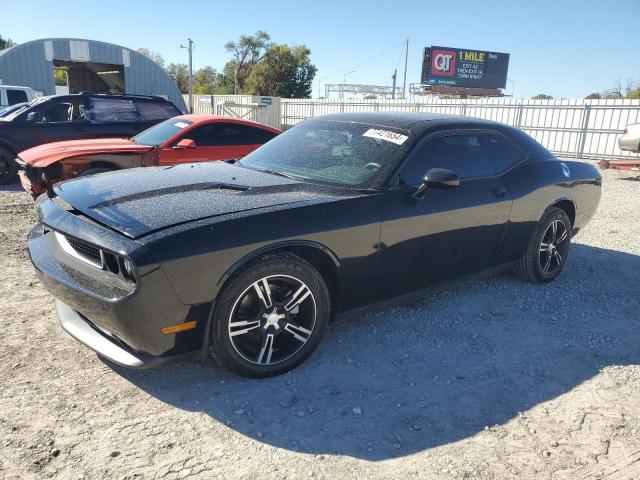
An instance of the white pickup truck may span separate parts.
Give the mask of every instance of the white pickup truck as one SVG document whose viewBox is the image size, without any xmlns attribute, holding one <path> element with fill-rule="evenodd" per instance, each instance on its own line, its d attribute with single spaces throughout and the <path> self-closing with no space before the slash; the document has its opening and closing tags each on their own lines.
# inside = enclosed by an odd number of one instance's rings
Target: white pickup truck
<svg viewBox="0 0 640 480">
<path fill-rule="evenodd" d="M 30 87 L 6 85 L 0 84 L 0 107 L 10 106 L 15 104 L 29 102 L 35 99 L 36 95 L 34 90 Z"/>
</svg>

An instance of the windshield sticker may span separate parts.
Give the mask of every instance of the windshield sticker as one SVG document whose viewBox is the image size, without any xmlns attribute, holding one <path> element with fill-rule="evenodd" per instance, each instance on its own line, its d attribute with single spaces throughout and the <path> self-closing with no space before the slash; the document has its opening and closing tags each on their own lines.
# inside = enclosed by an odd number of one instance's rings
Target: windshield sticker
<svg viewBox="0 0 640 480">
<path fill-rule="evenodd" d="M 177 122 L 173 125 L 182 129 L 188 126 L 189 126 L 189 124 L 184 122 L 179 121 Z"/>
<path fill-rule="evenodd" d="M 368 129 L 363 135 L 364 137 L 368 137 L 388 141 L 394 143 L 398 145 L 402 145 L 409 137 L 401 134 L 386 130 L 380 129 Z"/>
</svg>

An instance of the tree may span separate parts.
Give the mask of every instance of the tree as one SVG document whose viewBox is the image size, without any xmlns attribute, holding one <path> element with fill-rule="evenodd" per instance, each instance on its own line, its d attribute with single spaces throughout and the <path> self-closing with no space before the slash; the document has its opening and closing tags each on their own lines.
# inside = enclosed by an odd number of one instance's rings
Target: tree
<svg viewBox="0 0 640 480">
<path fill-rule="evenodd" d="M 553 97 L 547 94 L 540 93 L 533 97 L 532 98 L 532 99 L 537 100 L 549 100 L 553 99 Z"/>
<path fill-rule="evenodd" d="M 158 53 L 152 51 L 146 48 L 138 48 L 138 53 L 139 53 L 150 59 L 160 66 L 160 67 L 165 68 L 165 61 L 162 55 Z"/>
<path fill-rule="evenodd" d="M 585 97 L 585 99 L 595 100 L 602 99 L 602 95 L 594 92 Z"/>
<path fill-rule="evenodd" d="M 227 42 L 224 46 L 227 51 L 233 55 L 234 59 L 234 69 L 233 73 L 234 87 L 234 93 L 239 94 L 242 92 L 245 80 L 249 74 L 252 68 L 260 59 L 265 50 L 269 47 L 270 35 L 264 31 L 260 30 L 253 35 L 241 35 L 238 41 Z M 244 68 L 247 65 L 248 69 Z"/>
<path fill-rule="evenodd" d="M 603 93 L 604 98 L 611 99 L 636 98 L 628 96 L 633 93 L 640 88 L 638 84 L 629 78 L 624 85 L 620 78 L 615 80 L 614 85 L 610 88 L 605 90 Z"/>
<path fill-rule="evenodd" d="M 629 99 L 640 99 L 640 86 L 638 86 L 638 87 L 628 93 L 627 92 L 626 98 Z"/>
<path fill-rule="evenodd" d="M 193 93 L 203 95 L 214 95 L 218 79 L 217 71 L 210 66 L 206 66 L 197 70 L 194 74 L 193 83 Z"/>
<path fill-rule="evenodd" d="M 0 36 L 0 50 L 3 50 L 9 48 L 18 45 L 10 39 L 3 39 L 1 35 Z"/>
<path fill-rule="evenodd" d="M 310 98 L 312 89 L 312 82 L 318 69 L 309 61 L 310 49 L 304 45 L 290 47 L 285 44 L 274 44 L 269 47 L 263 57 L 252 69 L 246 81 L 246 87 L 247 93 L 269 96 L 277 96 L 285 98 Z"/>
<path fill-rule="evenodd" d="M 189 89 L 189 70 L 187 64 L 180 64 L 170 63 L 166 69 L 167 73 L 172 79 L 181 93 L 188 93 Z"/>
<path fill-rule="evenodd" d="M 363 97 L 363 99 L 368 100 L 373 100 L 377 99 L 377 96 L 373 94 L 368 94 Z"/>
</svg>

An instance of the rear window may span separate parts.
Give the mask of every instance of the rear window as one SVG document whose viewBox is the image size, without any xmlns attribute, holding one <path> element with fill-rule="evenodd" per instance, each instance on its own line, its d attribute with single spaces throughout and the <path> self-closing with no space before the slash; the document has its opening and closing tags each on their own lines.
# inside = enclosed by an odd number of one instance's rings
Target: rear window
<svg viewBox="0 0 640 480">
<path fill-rule="evenodd" d="M 133 101 L 128 99 L 98 98 L 90 98 L 88 104 L 88 109 L 85 113 L 85 118 L 91 123 L 135 122 L 139 121 L 139 117 Z"/>
<path fill-rule="evenodd" d="M 6 91 L 9 106 L 19 103 L 27 102 L 28 98 L 26 92 L 22 90 L 8 89 Z"/>
<path fill-rule="evenodd" d="M 137 101 L 136 105 L 141 118 L 148 121 L 159 120 L 170 118 L 174 116 L 181 115 L 181 112 L 174 106 L 172 104 L 163 102 Z"/>
</svg>

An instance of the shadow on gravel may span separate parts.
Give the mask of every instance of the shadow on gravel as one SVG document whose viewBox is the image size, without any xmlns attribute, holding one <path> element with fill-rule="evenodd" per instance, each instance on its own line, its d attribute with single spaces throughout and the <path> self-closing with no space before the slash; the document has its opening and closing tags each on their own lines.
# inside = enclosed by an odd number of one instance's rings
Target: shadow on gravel
<svg viewBox="0 0 640 480">
<path fill-rule="evenodd" d="M 0 192 L 23 192 L 22 186 L 21 186 L 19 182 L 15 182 L 13 183 L 0 185 Z"/>
<path fill-rule="evenodd" d="M 570 391 L 608 365 L 640 363 L 640 329 L 638 291 L 640 280 L 640 256 L 574 244 L 566 270 L 554 283 L 542 286 L 523 283 L 506 273 L 483 280 L 473 280 L 424 297 L 414 304 L 388 308 L 334 323 L 318 351 L 306 363 L 288 375 L 265 380 L 248 380 L 231 375 L 213 363 L 177 363 L 146 371 L 131 371 L 113 367 L 118 373 L 157 398 L 180 409 L 203 412 L 252 439 L 282 448 L 315 454 L 339 454 L 376 461 L 404 456 L 474 435 L 488 425 L 503 424 L 525 410 Z"/>
</svg>

